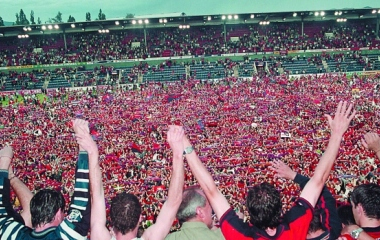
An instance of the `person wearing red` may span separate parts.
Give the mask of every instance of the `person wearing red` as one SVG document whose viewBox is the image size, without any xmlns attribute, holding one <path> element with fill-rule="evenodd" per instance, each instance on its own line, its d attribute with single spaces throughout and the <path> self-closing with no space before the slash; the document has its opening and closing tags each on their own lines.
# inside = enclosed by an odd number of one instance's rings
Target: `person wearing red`
<svg viewBox="0 0 380 240">
<path fill-rule="evenodd" d="M 357 225 L 349 225 L 344 227 L 342 231 L 342 237 L 339 239 L 344 239 L 348 240 L 355 239 L 363 240 L 376 239 L 380 239 L 380 186 L 375 184 L 362 184 L 355 187 L 350 197 L 351 204 L 354 217 Z M 363 139 L 361 139 L 362 144 L 365 148 L 373 151 L 377 156 L 380 160 L 380 136 L 376 133 L 370 132 L 365 134 Z"/>
<path fill-rule="evenodd" d="M 351 225 L 345 226 L 342 232 L 342 236 L 340 239 L 350 240 L 355 239 L 363 240 L 376 239 L 380 239 L 380 186 L 375 184 L 363 184 L 356 187 L 353 191 L 350 198 L 352 207 L 353 214 L 357 225 Z"/>
<path fill-rule="evenodd" d="M 326 114 L 331 130 L 331 135 L 329 143 L 326 150 L 317 166 L 313 176 L 305 186 L 295 204 L 284 216 L 282 221 L 280 220 L 282 209 L 280 194 L 273 186 L 267 183 L 259 184 L 250 189 L 246 200 L 250 218 L 250 223 L 246 223 L 241 220 L 233 210 L 225 197 L 219 192 L 211 175 L 207 170 L 194 151 L 186 156 L 189 166 L 195 177 L 204 191 L 214 211 L 219 219 L 222 232 L 226 240 L 233 239 L 306 239 L 309 226 L 313 213 L 313 209 L 316 204 L 336 158 L 342 138 L 355 114 L 355 110 L 351 112 L 353 105 L 347 106 L 347 102 L 339 102 L 334 118 Z M 191 148 L 191 142 L 185 137 L 184 144 L 185 149 Z"/>
<path fill-rule="evenodd" d="M 340 234 L 342 228 L 337 211 L 336 206 L 336 201 L 333 197 L 330 191 L 325 187 L 324 187 L 321 194 L 315 207 L 314 212 L 313 218 L 309 226 L 307 237 L 308 240 L 329 240 L 327 239 L 335 240 Z M 288 166 L 280 160 L 274 160 L 270 169 L 276 173 L 276 177 L 284 178 L 295 182 L 299 184 L 302 190 L 306 184 L 309 180 L 309 178 L 298 173 L 294 171 Z"/>
</svg>

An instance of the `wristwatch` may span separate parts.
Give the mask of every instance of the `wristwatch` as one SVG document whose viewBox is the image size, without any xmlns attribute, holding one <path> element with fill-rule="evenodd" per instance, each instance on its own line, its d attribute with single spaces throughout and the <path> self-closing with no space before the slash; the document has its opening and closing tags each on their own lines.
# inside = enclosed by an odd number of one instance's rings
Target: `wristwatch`
<svg viewBox="0 0 380 240">
<path fill-rule="evenodd" d="M 184 155 L 192 153 L 194 149 L 193 148 L 192 146 L 189 146 L 185 148 L 183 154 Z"/>
<path fill-rule="evenodd" d="M 355 239 L 358 239 L 359 235 L 363 230 L 362 228 L 357 228 L 359 229 L 356 229 L 350 232 L 351 237 Z"/>
</svg>

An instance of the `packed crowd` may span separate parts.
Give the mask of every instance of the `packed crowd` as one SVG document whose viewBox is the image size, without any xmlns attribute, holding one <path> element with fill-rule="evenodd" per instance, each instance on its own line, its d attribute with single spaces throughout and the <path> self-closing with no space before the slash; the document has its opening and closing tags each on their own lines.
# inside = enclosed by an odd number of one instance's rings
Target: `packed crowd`
<svg viewBox="0 0 380 240">
<path fill-rule="evenodd" d="M 143 29 L 103 34 L 84 33 L 66 34 L 66 50 L 63 36 L 59 35 L 49 38 L 35 36 L 28 39 L 16 39 L 12 41 L 5 39 L 6 42 L 0 43 L 0 66 L 16 66 L 84 62 L 92 62 L 108 60 L 133 59 L 142 59 L 158 57 L 216 55 L 229 53 L 268 52 L 278 51 L 349 48 L 353 50 L 357 50 L 362 47 L 370 47 L 377 48 L 379 44 L 375 37 L 372 24 L 362 20 L 343 24 L 331 23 L 327 24 L 305 22 L 304 36 L 299 25 L 286 23 L 273 23 L 267 26 L 247 25 L 226 25 L 226 42 L 222 27 L 210 26 L 196 27 L 186 30 L 182 30 L 175 28 L 154 30 L 150 28 L 147 32 L 147 40 L 145 45 Z"/>
<path fill-rule="evenodd" d="M 99 147 L 107 210 L 110 205 L 110 199 L 121 191 L 131 192 L 140 196 L 145 228 L 154 222 L 167 193 L 171 175 L 170 169 L 171 151 L 165 139 L 168 124 L 182 125 L 202 161 L 212 174 L 219 188 L 236 211 L 243 213 L 246 221 L 249 217 L 244 203 L 247 188 L 259 182 L 267 181 L 283 192 L 282 199 L 283 204 L 287 210 L 300 191 L 297 185 L 288 181 L 279 181 L 268 167 L 270 161 L 281 159 L 301 174 L 311 176 L 327 143 L 329 132 L 324 114 L 333 112 L 339 99 L 354 102 L 358 114 L 346 134 L 333 170 L 327 183 L 327 187 L 338 201 L 347 202 L 349 193 L 357 184 L 371 182 L 380 184 L 378 168 L 379 161 L 374 153 L 365 150 L 359 140 L 368 131 L 377 131 L 380 127 L 378 112 L 380 76 L 347 78 L 343 75 L 325 75 L 318 77 L 312 75 L 290 80 L 285 77 L 241 79 L 228 78 L 218 83 L 210 83 L 206 81 L 193 81 L 141 85 L 141 90 L 128 90 L 123 87 L 113 88 L 90 88 L 86 90 L 50 92 L 41 103 L 25 100 L 25 104 L 2 106 L 0 114 L 0 132 L 3 145 L 11 144 L 15 152 L 14 171 L 33 192 L 48 186 L 62 191 L 67 202 L 74 189 L 73 178 L 75 167 L 77 147 L 71 131 L 70 120 L 77 117 L 90 121 L 90 131 Z M 190 186 L 197 183 L 190 171 L 185 171 L 185 185 Z M 13 193 L 14 205 L 19 206 Z M 9 96 L 14 103 L 18 97 Z"/>
<path fill-rule="evenodd" d="M 278 76 L 282 74 L 303 74 L 308 73 L 308 67 L 319 69 L 319 73 L 328 72 L 346 72 L 348 67 L 353 65 L 357 66 L 357 71 L 366 70 L 375 70 L 379 68 L 376 58 L 367 56 L 360 51 L 348 51 L 345 53 L 317 53 L 310 55 L 300 54 L 293 56 L 288 55 L 278 56 L 274 55 L 257 58 L 245 57 L 240 61 L 232 61 L 229 57 L 219 59 L 215 61 L 211 61 L 206 58 L 196 58 L 189 61 L 177 60 L 164 60 L 160 63 L 156 64 L 150 64 L 150 62 L 143 62 L 135 63 L 132 67 L 117 69 L 112 66 L 101 66 L 86 70 L 85 66 L 73 67 L 63 67 L 52 70 L 44 69 L 40 69 L 29 72 L 16 71 L 0 72 L 0 88 L 2 91 L 32 89 L 42 88 L 44 83 L 54 82 L 58 80 L 63 80 L 64 85 L 58 87 L 72 86 L 76 87 L 104 85 L 136 83 L 140 74 L 145 81 L 156 80 L 184 80 L 188 78 L 193 79 L 218 79 L 226 77 L 234 76 L 236 66 L 239 76 L 245 77 L 254 75 L 261 76 Z M 323 65 L 323 61 L 333 63 L 327 70 Z M 190 77 L 186 76 L 185 69 L 188 64 L 190 68 Z M 259 66 L 265 64 L 267 66 L 255 71 L 253 65 Z"/>
</svg>

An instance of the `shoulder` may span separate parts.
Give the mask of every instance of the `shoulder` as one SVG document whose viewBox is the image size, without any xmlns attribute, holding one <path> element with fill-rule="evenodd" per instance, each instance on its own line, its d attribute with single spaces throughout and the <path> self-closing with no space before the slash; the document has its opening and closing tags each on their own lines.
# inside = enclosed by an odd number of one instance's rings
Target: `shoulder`
<svg viewBox="0 0 380 240">
<path fill-rule="evenodd" d="M 181 230 L 177 230 L 179 231 L 173 232 L 169 234 L 165 237 L 165 240 L 171 240 L 180 239 L 180 237 L 182 234 Z"/>
<path fill-rule="evenodd" d="M 29 235 L 32 231 L 33 230 L 29 228 L 18 222 L 13 220 L 13 218 L 4 218 L 0 220 L 1 228 L 1 239 L 13 239 L 15 235 L 17 239 L 23 236 Z"/>
<path fill-rule="evenodd" d="M 313 216 L 313 209 L 308 201 L 304 200 L 306 199 L 299 198 L 295 203 L 293 207 L 284 215 L 283 221 L 281 225 L 281 236 L 297 236 L 293 239 L 305 239 L 307 234 L 310 222 Z"/>
<path fill-rule="evenodd" d="M 233 209 L 230 209 L 226 211 L 226 212 L 222 217 L 220 223 L 220 228 L 226 240 L 227 239 L 248 239 L 257 238 L 260 231 L 257 227 L 253 226 L 250 225 L 239 218 Z"/>
<path fill-rule="evenodd" d="M 228 222 L 234 219 L 238 218 L 238 217 L 235 212 L 234 212 L 232 208 L 229 208 L 222 216 L 220 219 L 220 224 L 222 225 L 223 222 L 226 221 Z"/>
<path fill-rule="evenodd" d="M 314 210 L 313 206 L 305 199 L 301 198 L 298 198 L 294 204 L 285 215 L 292 214 L 290 215 L 294 215 L 294 217 L 306 215 L 312 215 Z"/>
<path fill-rule="evenodd" d="M 310 218 L 310 220 L 311 220 L 314 209 L 310 203 L 306 200 L 302 198 L 298 198 L 293 206 L 294 207 L 291 207 L 289 211 L 287 211 L 284 217 L 285 220 L 289 222 L 291 222 L 299 218 L 303 217 Z"/>
<path fill-rule="evenodd" d="M 81 234 L 74 230 L 74 227 L 75 229 L 77 225 L 75 225 L 67 219 L 63 219 L 65 220 L 56 228 L 56 232 L 60 235 L 58 236 L 62 236 L 66 237 L 64 239 L 68 238 L 71 239 L 83 240 L 87 239 L 87 236 L 82 236 Z"/>
</svg>

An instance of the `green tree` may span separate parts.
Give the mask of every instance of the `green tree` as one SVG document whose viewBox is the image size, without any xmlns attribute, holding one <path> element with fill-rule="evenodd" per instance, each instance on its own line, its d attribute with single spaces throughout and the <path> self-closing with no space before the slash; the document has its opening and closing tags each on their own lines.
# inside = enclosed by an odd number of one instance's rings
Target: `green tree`
<svg viewBox="0 0 380 240">
<path fill-rule="evenodd" d="M 135 14 L 129 13 L 127 13 L 126 16 L 126 18 L 134 18 Z"/>
<path fill-rule="evenodd" d="M 32 10 L 30 14 L 30 23 L 32 24 L 36 24 L 34 18 L 35 20 L 34 15 L 34 11 Z"/>
<path fill-rule="evenodd" d="M 29 25 L 29 21 L 26 16 L 23 10 L 24 9 L 20 9 L 19 18 L 19 23 L 22 25 Z"/>
<path fill-rule="evenodd" d="M 53 18 L 50 20 L 54 23 L 62 23 L 63 22 L 62 19 L 62 13 L 60 12 L 58 12 L 55 18 Z"/>
<path fill-rule="evenodd" d="M 73 16 L 69 15 L 69 17 L 67 21 L 68 22 L 76 22 L 75 18 Z"/>
<path fill-rule="evenodd" d="M 15 14 L 16 18 L 16 22 L 15 20 L 14 25 L 21 25 L 20 20 L 19 14 L 17 13 Z"/>
<path fill-rule="evenodd" d="M 1 16 L 0 17 L 0 26 L 4 26 L 4 22 Z"/>
<path fill-rule="evenodd" d="M 91 16 L 90 12 L 87 12 L 86 15 L 86 21 L 91 21 Z"/>
<path fill-rule="evenodd" d="M 101 8 L 98 15 L 98 19 L 96 20 L 106 20 L 106 16 L 105 15 L 102 11 Z"/>
<path fill-rule="evenodd" d="M 37 22 L 37 24 L 41 24 L 42 23 L 40 17 L 38 17 Z"/>
</svg>

